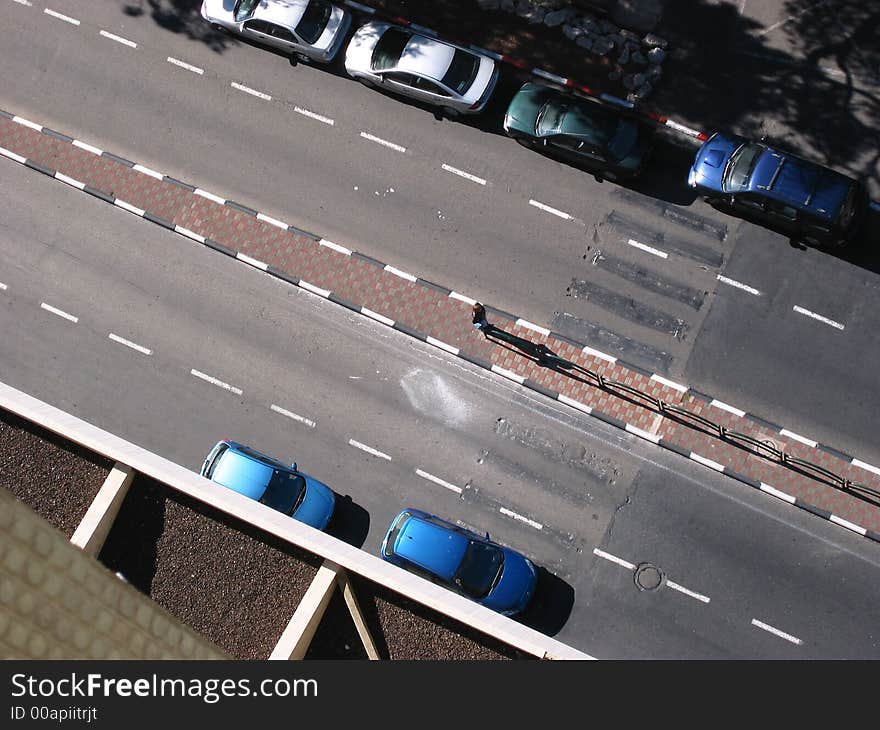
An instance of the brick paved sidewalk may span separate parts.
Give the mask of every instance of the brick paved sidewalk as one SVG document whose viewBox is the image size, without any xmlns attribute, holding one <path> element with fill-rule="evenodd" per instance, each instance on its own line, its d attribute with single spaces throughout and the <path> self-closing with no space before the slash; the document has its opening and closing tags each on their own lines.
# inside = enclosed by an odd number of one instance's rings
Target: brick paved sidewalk
<svg viewBox="0 0 880 730">
<path fill-rule="evenodd" d="M 123 159 L 0 110 L 0 155 L 28 166 L 126 210 L 404 332 L 612 424 L 867 537 L 880 543 L 880 469 L 776 426 L 698 392 L 594 350 L 487 304 L 489 321 L 502 331 L 502 337 L 541 346 L 563 361 L 563 367 L 550 367 L 517 347 L 474 329 L 471 319 L 472 298 L 268 217 L 256 210 Z M 810 462 L 870 491 L 860 498 L 814 468 L 807 473 L 766 456 L 780 453 Z M 738 446 L 698 419 L 705 419 L 752 439 Z M 656 401 L 686 409 L 685 420 L 659 409 Z M 601 388 L 600 376 L 610 381 Z"/>
</svg>

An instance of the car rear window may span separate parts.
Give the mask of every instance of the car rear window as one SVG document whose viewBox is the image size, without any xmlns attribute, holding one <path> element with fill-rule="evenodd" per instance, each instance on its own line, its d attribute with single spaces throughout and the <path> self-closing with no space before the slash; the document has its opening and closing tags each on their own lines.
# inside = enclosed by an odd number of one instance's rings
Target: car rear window
<svg viewBox="0 0 880 730">
<path fill-rule="evenodd" d="M 266 489 L 259 501 L 264 504 L 285 514 L 291 515 L 301 503 L 305 493 L 306 487 L 305 481 L 301 476 L 277 469 L 273 472 Z"/>
<path fill-rule="evenodd" d="M 302 17 L 295 30 L 300 37 L 307 43 L 312 44 L 320 37 L 327 25 L 332 11 L 332 6 L 324 0 L 310 0 Z"/>
<path fill-rule="evenodd" d="M 234 18 L 236 22 L 240 22 L 245 19 L 251 16 L 260 0 L 238 0 L 234 8 Z"/>
<path fill-rule="evenodd" d="M 479 66 L 479 61 L 477 57 L 460 49 L 456 49 L 449 67 L 441 82 L 458 94 L 464 94 L 470 87 L 476 77 Z"/>
<path fill-rule="evenodd" d="M 387 29 L 377 43 L 372 54 L 371 63 L 373 70 L 382 70 L 392 68 L 396 66 L 411 36 L 408 32 L 393 27 Z"/>
</svg>

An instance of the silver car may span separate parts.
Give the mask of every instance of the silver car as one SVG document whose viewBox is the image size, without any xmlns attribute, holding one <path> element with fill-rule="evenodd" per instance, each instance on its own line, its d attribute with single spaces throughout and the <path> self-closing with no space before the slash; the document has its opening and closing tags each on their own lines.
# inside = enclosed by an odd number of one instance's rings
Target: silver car
<svg viewBox="0 0 880 730">
<path fill-rule="evenodd" d="M 203 0 L 200 11 L 202 18 L 218 28 L 278 49 L 286 53 L 325 63 L 332 60 L 342 45 L 351 23 L 351 15 L 345 10 L 324 0 Z"/>
<path fill-rule="evenodd" d="M 487 56 L 383 22 L 371 22 L 358 29 L 348 44 L 345 57 L 345 67 L 348 74 L 368 85 L 380 85 L 384 89 L 444 108 L 450 115 L 476 113 L 485 107 L 496 85 L 499 73 L 496 63 Z"/>
</svg>

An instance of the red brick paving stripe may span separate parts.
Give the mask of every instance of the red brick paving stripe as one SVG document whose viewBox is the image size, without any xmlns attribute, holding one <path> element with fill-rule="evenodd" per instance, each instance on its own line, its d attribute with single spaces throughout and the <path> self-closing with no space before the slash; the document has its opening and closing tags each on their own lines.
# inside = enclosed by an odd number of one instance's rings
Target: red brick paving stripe
<svg viewBox="0 0 880 730">
<path fill-rule="evenodd" d="M 207 199 L 170 182 L 160 181 L 104 156 L 97 156 L 62 140 L 0 117 L 0 146 L 144 210 L 320 288 L 459 349 L 468 360 L 504 368 L 538 386 L 588 405 L 599 413 L 661 437 L 663 442 L 712 460 L 749 478 L 766 483 L 797 499 L 876 533 L 880 531 L 880 510 L 859 499 L 698 429 L 658 414 L 648 402 L 599 389 L 593 378 L 565 373 L 537 365 L 512 347 L 493 344 L 471 326 L 470 305 L 439 291 L 398 277 L 367 261 L 319 245 L 313 238 L 266 223 L 251 215 Z M 805 445 L 668 386 L 624 366 L 583 352 L 581 348 L 511 322 L 499 320 L 498 326 L 531 342 L 546 344 L 551 351 L 578 366 L 639 389 L 657 399 L 684 407 L 729 429 L 746 434 L 872 488 L 880 489 L 880 477 L 828 453 Z"/>
</svg>

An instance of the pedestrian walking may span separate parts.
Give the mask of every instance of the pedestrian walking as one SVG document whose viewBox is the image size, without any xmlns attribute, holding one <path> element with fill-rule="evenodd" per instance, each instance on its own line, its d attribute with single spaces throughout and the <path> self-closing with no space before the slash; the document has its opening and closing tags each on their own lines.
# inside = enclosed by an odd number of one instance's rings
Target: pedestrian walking
<svg viewBox="0 0 880 730">
<path fill-rule="evenodd" d="M 475 328 L 484 331 L 490 327 L 486 317 L 486 311 L 484 305 L 476 301 L 473 306 L 473 312 L 472 321 Z"/>
</svg>

